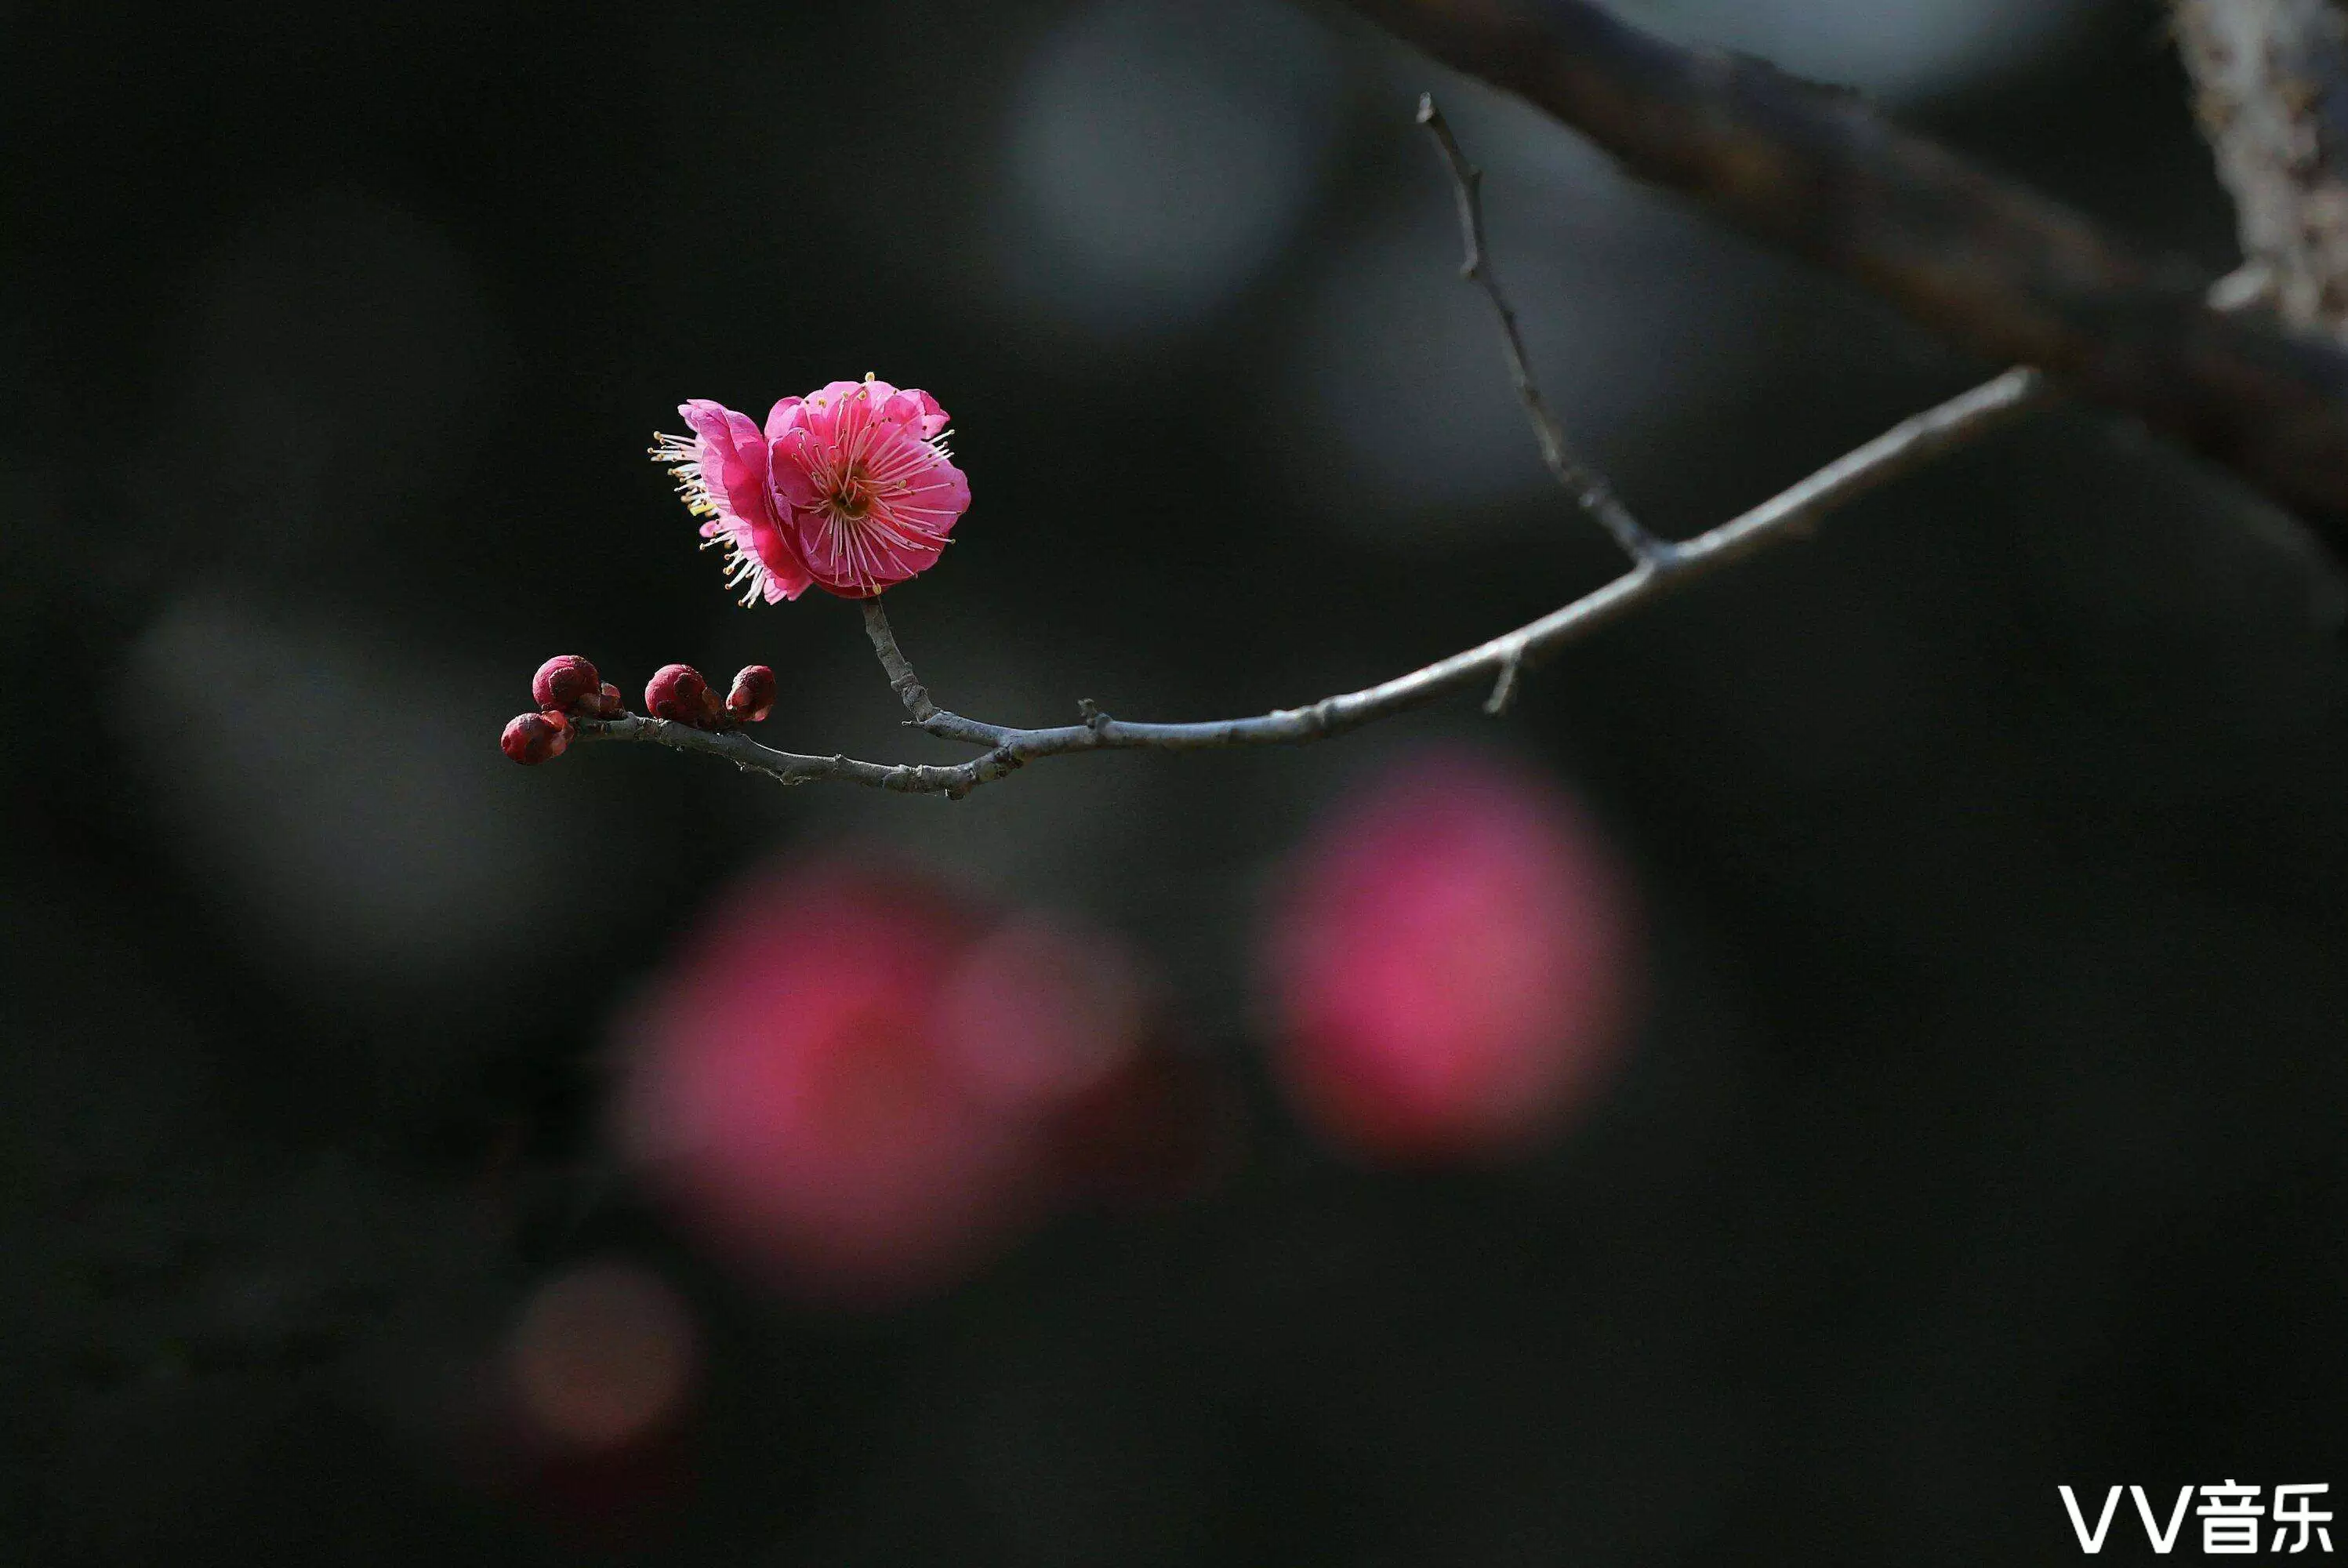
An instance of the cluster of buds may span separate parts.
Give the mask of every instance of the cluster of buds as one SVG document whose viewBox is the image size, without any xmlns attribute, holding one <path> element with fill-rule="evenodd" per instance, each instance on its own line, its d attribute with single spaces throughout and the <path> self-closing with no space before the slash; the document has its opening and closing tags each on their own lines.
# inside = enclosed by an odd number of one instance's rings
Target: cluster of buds
<svg viewBox="0 0 2348 1568">
<path fill-rule="evenodd" d="M 595 666 L 582 655 L 564 655 L 549 659 L 536 671 L 531 692 L 539 711 L 517 716 L 505 727 L 500 742 L 504 754 L 516 762 L 530 766 L 562 755 L 575 736 L 574 719 L 618 717 L 624 710 L 618 687 L 602 681 Z"/>
<path fill-rule="evenodd" d="M 626 713 L 619 688 L 603 681 L 595 666 L 582 655 L 564 655 L 547 660 L 532 678 L 532 696 L 538 710 L 516 717 L 505 727 L 500 742 L 504 753 L 515 762 L 531 766 L 562 755 L 576 736 L 575 721 L 619 718 Z M 645 709 L 651 717 L 708 730 L 725 730 L 766 719 L 778 695 L 775 673 L 767 665 L 750 665 L 737 673 L 728 696 L 721 700 L 698 672 L 685 665 L 670 665 L 658 671 L 645 688 Z"/>
<path fill-rule="evenodd" d="M 771 711 L 777 694 L 777 680 L 772 668 L 762 665 L 747 666 L 737 673 L 727 696 L 722 700 L 699 672 L 688 665 L 673 664 L 657 671 L 645 691 L 646 710 L 651 717 L 708 730 L 728 729 L 764 720 Z"/>
</svg>

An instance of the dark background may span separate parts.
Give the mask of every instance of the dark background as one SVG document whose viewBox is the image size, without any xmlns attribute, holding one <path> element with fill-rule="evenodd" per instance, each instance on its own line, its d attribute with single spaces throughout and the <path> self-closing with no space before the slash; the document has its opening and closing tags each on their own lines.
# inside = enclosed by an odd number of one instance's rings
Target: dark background
<svg viewBox="0 0 2348 1568">
<path fill-rule="evenodd" d="M 2069 1560 L 2056 1484 L 2348 1481 L 2348 1139 L 2341 1125 L 2348 694 L 2332 576 L 2230 484 L 2127 429 L 2075 411 L 2039 418 L 1558 660 L 1500 727 L 1462 707 L 1300 752 L 1065 760 L 959 803 L 768 785 L 660 751 L 600 749 L 523 772 L 489 747 L 544 654 L 586 650 L 631 693 L 657 663 L 772 661 L 786 686 L 770 739 L 913 757 L 845 603 L 734 611 L 644 445 L 686 395 L 747 407 L 867 369 L 942 397 L 978 499 L 944 569 L 891 596 L 899 633 L 946 701 L 1005 721 L 1059 721 L 1084 695 L 1136 717 L 1251 712 L 1383 677 L 1542 612 L 1614 569 L 1601 538 L 1545 488 L 1456 256 L 1446 191 L 1409 111 L 1432 84 L 1491 177 L 1493 236 L 1556 400 L 1652 523 L 1693 533 L 1979 375 L 1860 297 L 1621 184 L 1564 132 L 1447 78 L 1334 14 L 1263 4 L 36 5 L 0 5 L 0 664 L 9 694 L 0 889 L 0 1560 L 29 1563 L 1952 1563 Z M 1213 1191 L 1162 1214 L 1057 1223 L 958 1290 L 893 1314 L 843 1317 L 785 1306 L 665 1229 L 600 1156 L 598 1055 L 616 1011 L 714 888 L 763 857 L 853 840 L 1127 933 L 1168 975 L 1187 1034 L 1251 1086 L 1246 1156 Z M 1575 781 L 1636 872 L 1650 925 L 1647 1023 L 1613 1093 L 1536 1160 L 1480 1172 L 1382 1174 L 1321 1150 L 1262 1085 L 1246 947 L 1263 878 L 1322 800 L 1402 746 L 1456 732 L 1509 744 Z M 1785 6 L 1784 63 L 1875 89 L 1902 118 L 2148 242 L 2225 268 L 2231 227 L 2152 5 L 2112 0 L 1967 58 L 1931 52 L 1932 5 Z M 424 1392 L 491 1346 L 533 1280 L 613 1251 L 660 1269 L 701 1318 L 705 1393 L 672 1513 L 608 1534 L 477 1483 Z"/>
</svg>

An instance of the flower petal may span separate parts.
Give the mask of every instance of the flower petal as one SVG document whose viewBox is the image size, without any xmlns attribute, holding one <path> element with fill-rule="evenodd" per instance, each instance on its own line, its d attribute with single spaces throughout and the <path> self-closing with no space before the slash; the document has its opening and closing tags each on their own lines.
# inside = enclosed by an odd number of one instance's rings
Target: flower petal
<svg viewBox="0 0 2348 1568">
<path fill-rule="evenodd" d="M 928 393 L 915 388 L 896 393 L 886 399 L 881 410 L 883 418 L 906 427 L 925 441 L 944 431 L 949 422 L 946 413 Z"/>
<path fill-rule="evenodd" d="M 678 412 L 696 436 L 706 441 L 721 441 L 730 449 L 732 442 L 730 418 L 736 417 L 723 405 L 708 399 L 690 399 L 678 406 Z"/>
<path fill-rule="evenodd" d="M 788 523 L 788 509 L 778 509 L 771 519 L 759 523 L 752 531 L 752 546 L 765 572 L 767 602 L 777 599 L 778 586 L 781 598 L 797 599 L 815 580 L 798 551 Z"/>
<path fill-rule="evenodd" d="M 790 510 L 814 507 L 821 498 L 812 474 L 822 459 L 822 447 L 812 432 L 805 428 L 791 428 L 773 444 L 770 470 L 771 481 L 778 496 Z"/>
<path fill-rule="evenodd" d="M 794 396 L 779 399 L 769 411 L 765 427 L 765 436 L 770 441 L 778 441 L 798 424 L 798 412 L 806 402 L 803 398 Z"/>
</svg>

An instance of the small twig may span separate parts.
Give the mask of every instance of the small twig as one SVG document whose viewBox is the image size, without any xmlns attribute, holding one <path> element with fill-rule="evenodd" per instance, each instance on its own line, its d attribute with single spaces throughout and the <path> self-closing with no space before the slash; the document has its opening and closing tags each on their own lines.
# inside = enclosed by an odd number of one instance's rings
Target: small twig
<svg viewBox="0 0 2348 1568">
<path fill-rule="evenodd" d="M 1601 472 L 1572 453 L 1560 424 L 1533 377 L 1517 315 L 1503 290 L 1489 256 L 1480 193 L 1482 171 L 1468 160 L 1430 93 L 1420 96 L 1416 122 L 1428 131 L 1451 181 L 1465 255 L 1460 270 L 1462 277 L 1480 288 L 1496 318 L 1514 389 L 1531 426 L 1546 468 L 1580 507 L 1599 522 L 1634 562 L 1653 561 L 1670 551 L 1670 544 L 1649 532 L 1623 504 Z"/>
<path fill-rule="evenodd" d="M 1491 693 L 1484 705 L 1484 712 L 1489 717 L 1498 717 L 1506 714 L 1513 703 L 1522 671 L 1522 661 L 1519 657 L 1507 660 L 1503 664 Z"/>
<path fill-rule="evenodd" d="M 1533 622 L 1478 645 L 1376 686 L 1261 716 L 1193 723 L 1138 723 L 1115 719 L 1089 704 L 1079 724 L 1037 729 L 1016 728 L 963 717 L 930 703 L 874 602 L 867 601 L 867 626 L 883 665 L 922 728 L 932 734 L 984 747 L 985 755 L 957 766 L 893 765 L 776 750 L 736 732 L 710 732 L 641 717 L 577 722 L 581 741 L 633 740 L 714 756 L 789 786 L 829 779 L 904 792 L 960 796 L 1045 757 L 1106 749 L 1185 751 L 1243 746 L 1300 744 L 1345 733 L 1489 680 L 1500 683 L 1494 698 L 1512 694 L 1523 673 L 1550 655 L 1666 593 L 1760 551 L 1806 536 L 1818 519 L 1845 503 L 1989 432 L 2049 397 L 2035 372 L 2018 368 L 1900 424 L 1772 499 Z"/>
</svg>

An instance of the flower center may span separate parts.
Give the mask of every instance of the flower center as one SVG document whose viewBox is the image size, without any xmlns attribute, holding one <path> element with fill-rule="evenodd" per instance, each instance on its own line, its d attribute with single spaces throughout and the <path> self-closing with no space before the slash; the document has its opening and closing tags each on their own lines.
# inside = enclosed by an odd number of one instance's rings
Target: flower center
<svg viewBox="0 0 2348 1568">
<path fill-rule="evenodd" d="M 861 521 L 870 511 L 875 500 L 874 490 L 860 467 L 852 467 L 836 481 L 828 499 L 829 505 L 837 515 L 848 521 Z"/>
</svg>

